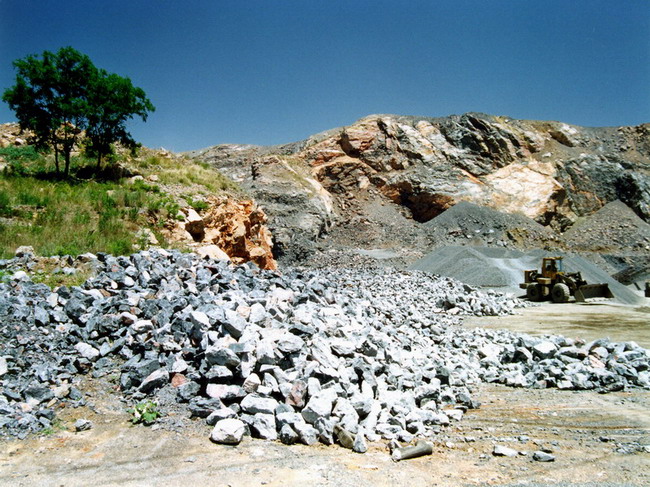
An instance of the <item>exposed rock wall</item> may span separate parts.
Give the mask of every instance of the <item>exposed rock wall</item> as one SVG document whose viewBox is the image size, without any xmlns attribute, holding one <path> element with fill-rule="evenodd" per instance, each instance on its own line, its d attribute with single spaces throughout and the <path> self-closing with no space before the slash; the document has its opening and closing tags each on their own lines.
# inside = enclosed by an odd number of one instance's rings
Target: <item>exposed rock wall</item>
<svg viewBox="0 0 650 487">
<path fill-rule="evenodd" d="M 302 142 L 277 147 L 223 146 L 197 151 L 194 155 L 215 165 L 238 180 L 270 213 L 270 225 L 280 244 L 289 247 L 302 234 L 308 241 L 338 225 L 354 220 L 372 220 L 366 207 L 379 204 L 395 204 L 404 209 L 404 216 L 423 224 L 458 203 L 464 201 L 510 213 L 519 213 L 562 232 L 579 218 L 594 213 L 611 201 L 621 200 L 646 222 L 650 217 L 650 125 L 614 128 L 584 128 L 558 122 L 528 121 L 471 113 L 443 118 L 404 117 L 387 115 L 369 116 L 349 126 L 318 134 Z M 305 179 L 314 180 L 318 189 L 304 183 Z M 281 168 L 291 161 L 292 174 Z"/>
<path fill-rule="evenodd" d="M 475 114 L 468 114 L 440 119 L 421 119 L 387 116 L 371 116 L 302 151 L 301 155 L 312 167 L 322 181 L 331 182 L 333 173 L 347 176 L 329 183 L 337 190 L 343 186 L 352 189 L 364 176 L 393 201 L 409 208 L 417 221 L 427 221 L 459 201 L 468 201 L 508 212 L 520 212 L 542 223 L 564 228 L 581 216 L 591 214 L 608 202 L 621 199 L 645 219 L 649 218 L 648 174 L 650 170 L 650 154 L 646 142 L 649 126 L 591 129 L 575 127 L 560 123 L 521 121 Z M 339 166 L 355 170 L 340 171 Z"/>
</svg>

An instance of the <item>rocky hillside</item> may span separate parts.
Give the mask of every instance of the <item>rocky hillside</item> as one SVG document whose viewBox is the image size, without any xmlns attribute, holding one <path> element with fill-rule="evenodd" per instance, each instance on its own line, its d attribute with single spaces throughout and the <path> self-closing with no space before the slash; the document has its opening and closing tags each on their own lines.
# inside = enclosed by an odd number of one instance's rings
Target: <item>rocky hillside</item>
<svg viewBox="0 0 650 487">
<path fill-rule="evenodd" d="M 313 241 L 327 232 L 331 243 L 342 239 L 362 247 L 378 247 L 431 245 L 430 227 L 423 225 L 460 202 L 468 202 L 528 218 L 555 231 L 563 232 L 580 218 L 591 215 L 609 202 L 620 200 L 646 222 L 650 215 L 650 123 L 634 127 L 592 128 L 578 127 L 558 122 L 517 120 L 481 114 L 470 113 L 465 115 L 436 118 L 372 115 L 346 127 L 334 129 L 293 144 L 271 147 L 226 145 L 195 151 L 193 155 L 213 165 L 239 182 L 267 211 L 278 254 L 292 250 L 293 255 L 313 248 Z"/>
</svg>

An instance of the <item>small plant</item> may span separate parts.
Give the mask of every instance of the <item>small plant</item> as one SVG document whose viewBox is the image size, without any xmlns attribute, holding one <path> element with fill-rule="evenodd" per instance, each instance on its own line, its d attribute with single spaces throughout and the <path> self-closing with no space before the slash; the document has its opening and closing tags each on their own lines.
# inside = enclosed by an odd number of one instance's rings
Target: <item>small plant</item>
<svg viewBox="0 0 650 487">
<path fill-rule="evenodd" d="M 193 209 L 197 211 L 201 211 L 205 210 L 209 208 L 209 204 L 204 200 L 195 200 L 190 197 L 188 198 L 187 199 L 188 203 Z"/>
<path fill-rule="evenodd" d="M 132 415 L 131 421 L 133 424 L 137 424 L 141 423 L 148 426 L 154 424 L 161 415 L 157 408 L 156 402 L 148 401 L 144 401 L 137 404 L 132 408 L 127 411 Z"/>
<path fill-rule="evenodd" d="M 55 418 L 48 427 L 44 428 L 41 433 L 46 436 L 50 436 L 53 435 L 58 432 L 61 431 L 65 430 L 65 427 L 63 423 L 59 418 Z"/>
</svg>

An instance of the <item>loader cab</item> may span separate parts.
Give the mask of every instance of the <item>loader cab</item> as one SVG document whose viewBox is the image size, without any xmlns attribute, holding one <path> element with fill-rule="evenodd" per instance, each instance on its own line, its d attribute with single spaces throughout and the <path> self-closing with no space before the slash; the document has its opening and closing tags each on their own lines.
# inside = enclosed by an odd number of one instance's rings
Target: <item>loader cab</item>
<svg viewBox="0 0 650 487">
<path fill-rule="evenodd" d="M 542 276 L 546 278 L 555 279 L 558 273 L 563 273 L 563 266 L 562 257 L 548 257 L 543 259 L 542 270 Z"/>
</svg>

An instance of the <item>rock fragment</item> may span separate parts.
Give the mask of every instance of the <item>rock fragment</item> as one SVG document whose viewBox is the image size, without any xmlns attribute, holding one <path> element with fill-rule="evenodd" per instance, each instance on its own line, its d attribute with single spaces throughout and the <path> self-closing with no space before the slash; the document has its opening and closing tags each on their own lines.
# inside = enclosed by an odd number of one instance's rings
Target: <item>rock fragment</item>
<svg viewBox="0 0 650 487">
<path fill-rule="evenodd" d="M 221 444 L 237 445 L 241 442 L 246 430 L 245 424 L 240 419 L 229 418 L 218 421 L 215 425 L 211 433 L 210 438 L 213 442 Z"/>
<path fill-rule="evenodd" d="M 533 460 L 540 462 L 554 462 L 555 460 L 555 456 L 549 453 L 547 453 L 543 451 L 535 451 L 533 454 Z"/>
</svg>

